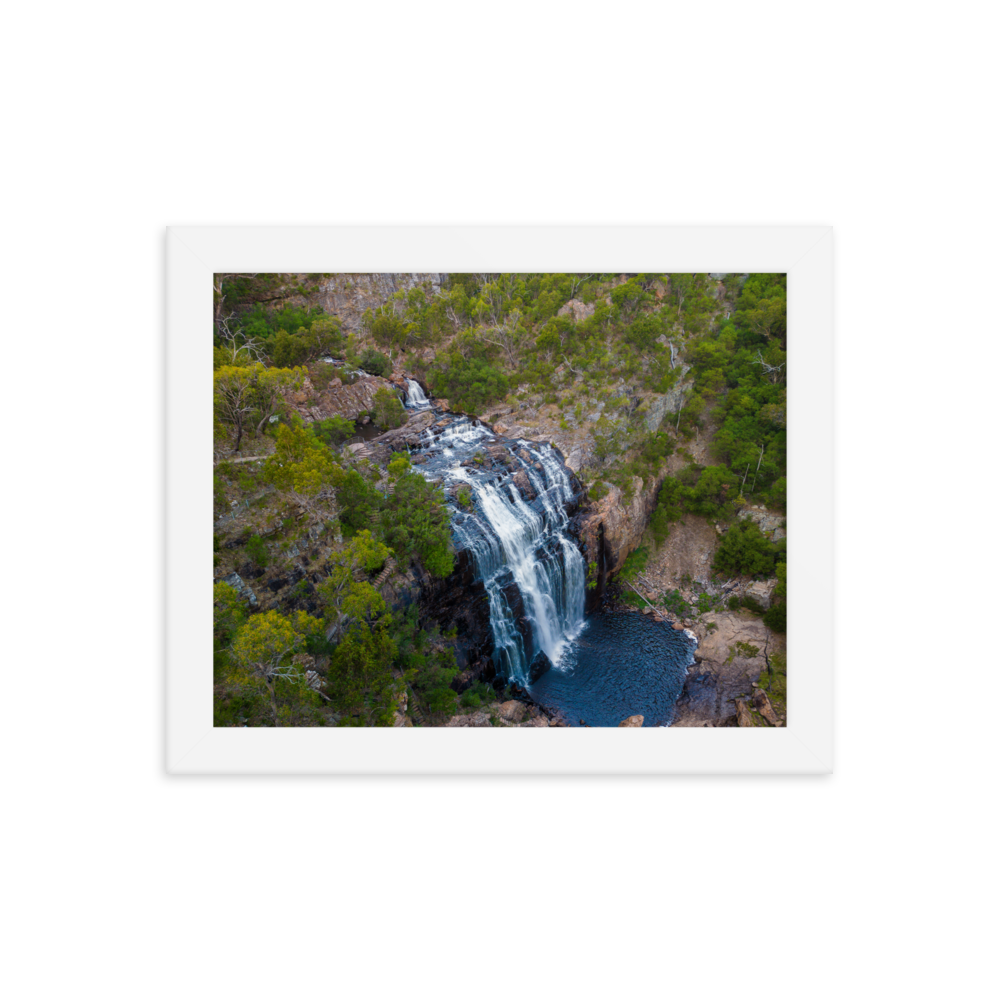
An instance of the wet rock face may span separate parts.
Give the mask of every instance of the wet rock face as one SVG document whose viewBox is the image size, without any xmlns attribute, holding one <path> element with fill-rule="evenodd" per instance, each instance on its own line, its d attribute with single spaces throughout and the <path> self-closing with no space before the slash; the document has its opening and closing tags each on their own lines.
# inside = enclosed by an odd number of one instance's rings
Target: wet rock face
<svg viewBox="0 0 1000 1000">
<path fill-rule="evenodd" d="M 631 500 L 627 502 L 618 486 L 612 486 L 606 496 L 591 505 L 576 523 L 575 529 L 589 567 L 593 564 L 595 576 L 590 580 L 596 584 L 588 593 L 587 612 L 593 610 L 599 605 L 604 593 L 608 577 L 620 571 L 627 557 L 639 544 L 655 505 L 660 479 L 646 484 L 636 477 L 633 481 L 634 492 Z"/>
<path fill-rule="evenodd" d="M 540 650 L 533 660 L 529 668 L 529 674 L 530 682 L 534 683 L 545 673 L 553 667 L 552 663 L 548 656 Z"/>
</svg>

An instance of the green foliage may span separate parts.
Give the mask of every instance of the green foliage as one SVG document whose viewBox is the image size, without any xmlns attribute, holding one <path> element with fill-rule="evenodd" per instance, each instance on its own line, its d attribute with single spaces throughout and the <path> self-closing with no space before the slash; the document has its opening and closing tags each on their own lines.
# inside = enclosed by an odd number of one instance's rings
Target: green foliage
<svg viewBox="0 0 1000 1000">
<path fill-rule="evenodd" d="M 427 376 L 433 395 L 448 399 L 453 408 L 469 413 L 480 413 L 493 403 L 503 398 L 509 390 L 509 380 L 502 370 L 483 358 L 463 358 L 457 351 L 435 361 Z"/>
<path fill-rule="evenodd" d="M 588 563 L 586 589 L 591 590 L 595 589 L 598 583 L 598 565 L 596 561 L 592 561 Z"/>
<path fill-rule="evenodd" d="M 340 444 L 356 432 L 356 422 L 336 414 L 321 421 L 317 421 L 309 425 L 316 438 L 329 446 Z"/>
<path fill-rule="evenodd" d="M 274 339 L 270 350 L 272 362 L 279 367 L 286 367 L 298 365 L 307 360 L 310 354 L 310 347 L 304 338 L 291 334 L 284 330 L 279 330 Z"/>
<path fill-rule="evenodd" d="M 640 546 L 627 556 L 619 575 L 622 579 L 631 583 L 635 581 L 638 577 L 645 569 L 648 562 L 650 553 L 648 548 L 644 546 Z"/>
<path fill-rule="evenodd" d="M 745 574 L 755 576 L 767 576 L 774 572 L 775 560 L 777 549 L 763 534 L 755 523 L 747 519 L 739 521 L 733 525 L 723 538 L 714 558 L 712 568 L 717 572 L 728 575 Z"/>
<path fill-rule="evenodd" d="M 695 605 L 699 614 L 705 613 L 711 610 L 716 604 L 716 600 L 709 594 L 702 592 L 697 597 Z"/>
<path fill-rule="evenodd" d="M 269 557 L 266 544 L 259 535 L 253 535 L 247 543 L 246 548 L 247 555 L 256 566 L 263 568 L 267 566 L 269 561 Z"/>
<path fill-rule="evenodd" d="M 592 484 L 588 492 L 590 499 L 597 501 L 607 495 L 608 491 L 607 484 L 600 480 L 599 480 Z"/>
<path fill-rule="evenodd" d="M 461 705 L 465 708 L 478 708 L 481 704 L 481 697 L 471 689 L 468 689 L 461 697 Z"/>
<path fill-rule="evenodd" d="M 246 610 L 244 602 L 237 591 L 229 584 L 221 582 L 214 585 L 213 590 L 214 616 L 214 632 L 217 639 L 222 643 L 227 643 L 231 637 L 242 625 L 246 618 Z"/>
<path fill-rule="evenodd" d="M 426 569 L 434 576 L 448 576 L 454 568 L 454 558 L 451 547 L 450 523 L 442 489 L 432 484 L 419 474 L 412 472 L 399 475 L 393 494 L 385 499 L 381 520 L 386 541 L 393 549 L 401 562 L 415 556 L 419 558 Z"/>
<path fill-rule="evenodd" d="M 309 308 L 294 306 L 287 306 L 275 309 L 268 309 L 262 302 L 240 315 L 240 324 L 247 336 L 267 341 L 272 340 L 280 330 L 310 329 L 315 321 L 325 318 L 323 310 L 317 307 Z"/>
<path fill-rule="evenodd" d="M 661 599 L 666 608 L 677 618 L 682 618 L 687 617 L 690 611 L 690 606 L 683 598 L 678 590 L 674 589 L 662 595 Z"/>
<path fill-rule="evenodd" d="M 368 348 L 358 357 L 357 367 L 370 375 L 386 376 L 392 373 L 392 363 L 388 357 L 373 348 Z"/>
<path fill-rule="evenodd" d="M 397 452 L 389 462 L 387 467 L 387 471 L 391 477 L 396 478 L 403 474 L 411 471 L 412 467 L 408 452 Z"/>
<path fill-rule="evenodd" d="M 407 419 L 404 407 L 396 393 L 383 387 L 378 389 L 375 394 L 372 405 L 372 414 L 376 425 L 383 429 L 392 429 L 401 426 Z"/>
<path fill-rule="evenodd" d="M 776 632 L 782 633 L 786 633 L 786 604 L 782 602 L 775 604 L 766 611 L 763 615 L 763 623 Z"/>
<path fill-rule="evenodd" d="M 340 722 L 342 726 L 362 725 L 391 726 L 400 687 L 392 672 L 392 661 L 396 654 L 396 647 L 389 634 L 387 622 L 379 623 L 370 628 L 359 622 L 350 625 L 330 659 L 326 690 L 334 705 L 342 714 Z"/>
</svg>

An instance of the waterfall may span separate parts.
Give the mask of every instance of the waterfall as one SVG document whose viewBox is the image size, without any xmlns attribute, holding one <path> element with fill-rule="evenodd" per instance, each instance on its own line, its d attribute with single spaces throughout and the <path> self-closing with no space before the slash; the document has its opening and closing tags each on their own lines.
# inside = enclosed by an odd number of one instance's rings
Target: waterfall
<svg viewBox="0 0 1000 1000">
<path fill-rule="evenodd" d="M 431 405 L 422 389 L 419 383 L 415 380 L 406 378 L 407 392 L 406 407 L 412 409 L 425 409 Z"/>
<path fill-rule="evenodd" d="M 471 490 L 472 508 L 456 503 L 453 526 L 457 547 L 469 550 L 489 601 L 495 665 L 507 678 L 529 686 L 531 661 L 542 651 L 555 667 L 583 624 L 586 571 L 585 560 L 569 534 L 566 507 L 575 494 L 567 470 L 551 446 L 518 440 L 516 450 L 503 449 L 507 464 L 494 463 L 478 446 L 495 439 L 489 429 L 462 416 L 442 427 L 437 424 L 424 433 L 424 449 L 430 457 L 422 469 L 429 476 L 443 476 L 448 486 Z M 533 497 L 527 500 L 515 479 L 525 488 Z"/>
</svg>

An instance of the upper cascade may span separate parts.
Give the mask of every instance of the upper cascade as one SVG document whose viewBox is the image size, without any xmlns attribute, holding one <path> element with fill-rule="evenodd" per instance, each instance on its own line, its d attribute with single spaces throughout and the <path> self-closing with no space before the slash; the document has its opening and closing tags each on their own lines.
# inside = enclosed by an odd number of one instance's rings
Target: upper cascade
<svg viewBox="0 0 1000 1000">
<path fill-rule="evenodd" d="M 419 383 L 415 380 L 407 378 L 407 396 L 405 406 L 409 409 L 426 409 L 431 405 Z"/>
</svg>

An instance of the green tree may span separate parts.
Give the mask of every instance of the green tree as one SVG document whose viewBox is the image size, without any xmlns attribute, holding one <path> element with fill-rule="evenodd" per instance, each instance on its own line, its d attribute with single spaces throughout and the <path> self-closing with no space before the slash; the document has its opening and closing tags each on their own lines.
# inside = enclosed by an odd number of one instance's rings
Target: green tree
<svg viewBox="0 0 1000 1000">
<path fill-rule="evenodd" d="M 280 725 L 280 717 L 277 686 L 280 680 L 302 688 L 306 687 L 306 677 L 301 668 L 291 662 L 293 654 L 312 636 L 322 632 L 322 623 L 301 611 L 287 617 L 276 611 L 268 611 L 251 617 L 239 630 L 233 642 L 230 654 L 234 665 L 250 684 L 262 684 L 268 694 L 274 726 Z"/>
<path fill-rule="evenodd" d="M 379 388 L 374 395 L 372 406 L 373 419 L 378 426 L 384 429 L 391 429 L 401 426 L 407 419 L 404 407 L 395 392 L 385 388 Z"/>
<path fill-rule="evenodd" d="M 713 560 L 712 568 L 717 572 L 728 575 L 737 575 L 766 576 L 772 573 L 775 567 L 776 550 L 753 521 L 746 519 L 735 523 L 724 536 Z"/>
</svg>

